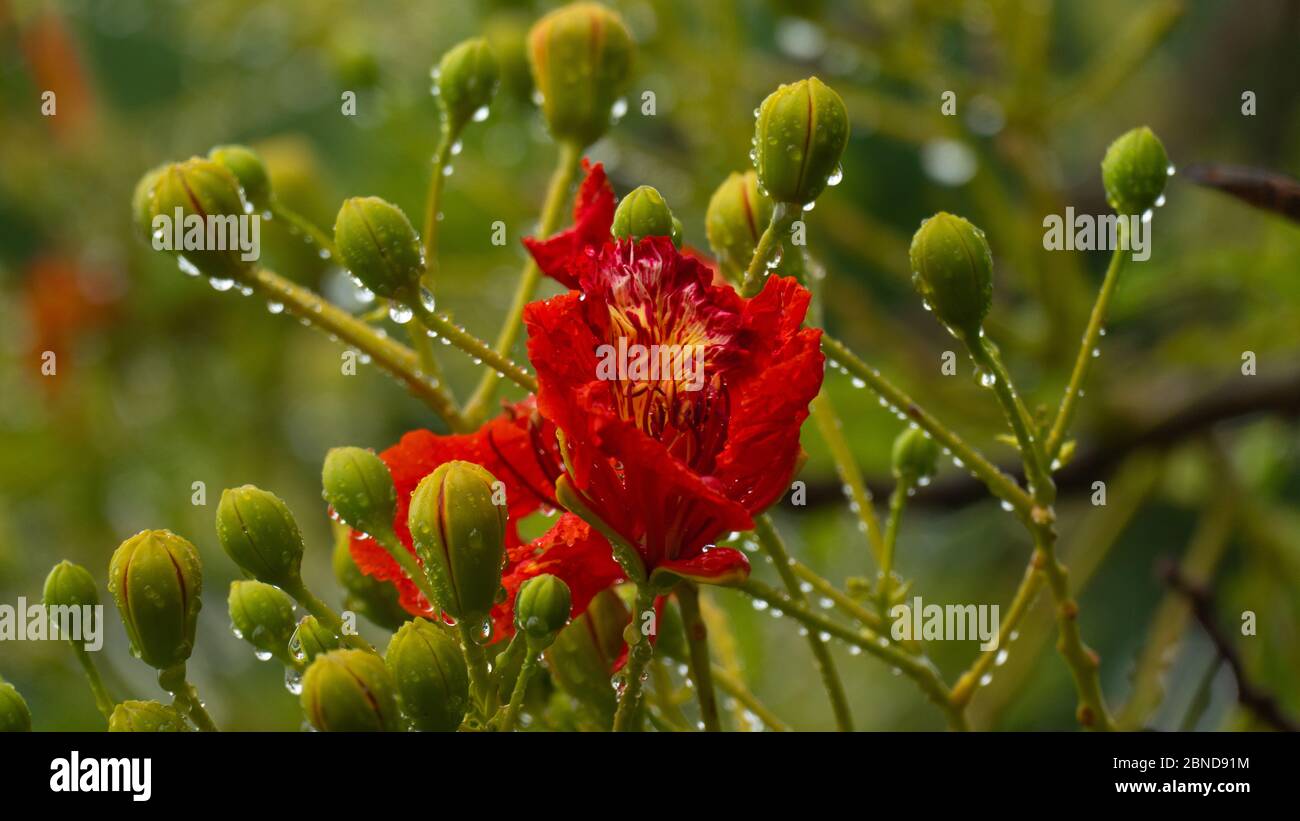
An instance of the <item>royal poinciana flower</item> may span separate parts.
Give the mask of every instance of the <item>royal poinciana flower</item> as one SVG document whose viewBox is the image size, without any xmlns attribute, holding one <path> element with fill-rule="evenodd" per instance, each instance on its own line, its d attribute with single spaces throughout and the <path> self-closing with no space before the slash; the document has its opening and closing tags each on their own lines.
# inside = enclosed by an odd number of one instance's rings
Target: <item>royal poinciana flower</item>
<svg viewBox="0 0 1300 821">
<path fill-rule="evenodd" d="M 750 566 L 741 552 L 710 546 L 724 532 L 752 528 L 752 517 L 775 502 L 787 488 L 801 458 L 799 431 L 824 376 L 818 330 L 802 327 L 810 294 L 793 279 L 772 276 L 759 296 L 744 300 L 729 286 L 714 284 L 714 273 L 696 258 L 679 252 L 667 237 L 650 237 L 635 242 L 610 238 L 614 196 L 599 165 L 594 165 L 580 189 L 574 227 L 547 240 L 526 242 L 542 270 L 575 291 L 527 306 L 524 316 L 529 336 L 528 350 L 539 379 L 538 410 L 562 432 L 569 479 L 593 512 L 636 549 L 647 574 L 666 573 L 700 581 L 725 583 L 746 578 Z M 612 379 L 601 361 L 612 351 L 648 352 L 651 359 L 676 356 L 675 367 L 644 378 L 630 371 Z"/>
<path fill-rule="evenodd" d="M 562 578 L 571 587 L 575 614 L 582 612 L 595 594 L 622 579 L 622 571 L 613 560 L 608 542 L 575 516 L 561 515 L 548 533 L 530 542 L 521 542 L 516 528 L 519 520 L 542 509 L 559 507 L 554 498 L 554 480 L 561 470 L 554 428 L 537 414 L 532 398 L 514 405 L 473 433 L 442 436 L 426 430 L 409 431 L 397 444 L 379 454 L 392 475 L 398 497 L 393 529 L 404 546 L 414 554 L 408 519 L 411 496 L 421 480 L 447 461 L 460 460 L 478 463 L 504 484 L 507 507 L 507 565 L 503 580 L 508 596 L 491 614 L 498 636 L 512 632 L 512 601 L 520 583 L 546 572 Z M 393 583 L 399 591 L 401 605 L 411 614 L 431 616 L 429 603 L 383 547 L 363 534 L 353 533 L 351 548 L 354 561 L 364 574 Z"/>
</svg>

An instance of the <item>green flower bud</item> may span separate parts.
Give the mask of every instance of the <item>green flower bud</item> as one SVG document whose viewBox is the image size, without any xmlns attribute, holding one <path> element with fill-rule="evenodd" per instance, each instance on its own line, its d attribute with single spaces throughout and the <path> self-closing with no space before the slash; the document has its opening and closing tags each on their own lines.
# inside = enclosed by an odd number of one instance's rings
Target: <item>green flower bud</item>
<svg viewBox="0 0 1300 821">
<path fill-rule="evenodd" d="M 983 321 L 992 305 L 992 254 L 983 232 L 964 218 L 941 212 L 924 221 L 914 236 L 910 248 L 910 258 L 915 286 L 938 319 L 956 333 L 972 342 L 979 337 Z"/>
<path fill-rule="evenodd" d="M 215 147 L 209 151 L 208 157 L 226 168 L 234 175 L 242 189 L 246 201 L 252 204 L 258 210 L 264 210 L 270 206 L 272 189 L 267 169 L 261 157 L 250 148 L 242 145 L 226 145 Z"/>
<path fill-rule="evenodd" d="M 394 731 L 402 729 L 391 678 L 383 661 L 376 655 L 367 651 L 347 649 L 328 652 L 315 659 L 307 670 L 303 680 L 301 703 L 308 720 L 317 730 L 333 732 L 361 732 Z"/>
<path fill-rule="evenodd" d="M 442 58 L 436 70 L 436 81 L 439 101 L 446 115 L 452 134 L 456 133 L 473 118 L 480 117 L 479 111 L 485 112 L 497 89 L 500 75 L 497 60 L 487 40 L 481 37 L 464 41 L 450 49 Z"/>
<path fill-rule="evenodd" d="M 153 205 L 156 186 L 164 171 L 168 168 L 168 164 L 162 164 L 151 169 L 141 176 L 134 189 L 132 199 L 132 209 L 133 221 L 139 236 L 148 243 L 154 231 L 153 218 L 155 213 Z"/>
<path fill-rule="evenodd" d="M 368 289 L 381 297 L 407 299 L 416 289 L 425 264 L 418 235 L 406 215 L 397 207 L 377 197 L 354 197 L 345 201 L 338 213 L 334 228 L 334 240 L 343 262 L 354 276 Z"/>
<path fill-rule="evenodd" d="M 452 461 L 443 464 L 420 482 L 412 496 L 408 521 L 415 547 L 437 595 L 439 607 L 453 618 L 474 625 L 482 623 L 493 606 L 500 588 L 505 552 L 506 507 L 494 502 L 495 477 L 481 466 L 466 461 Z"/>
<path fill-rule="evenodd" d="M 940 448 L 937 442 L 919 428 L 909 426 L 895 440 L 892 451 L 892 468 L 894 476 L 900 481 L 912 485 L 929 480 L 937 470 Z"/>
<path fill-rule="evenodd" d="M 195 157 L 180 163 L 174 163 L 163 169 L 153 187 L 151 218 L 151 236 L 160 231 L 172 233 L 179 214 L 182 232 L 185 220 L 195 215 L 206 221 L 209 216 L 245 216 L 249 211 L 237 178 L 225 166 L 208 159 Z M 239 278 L 247 272 L 250 264 L 241 258 L 242 251 L 237 247 L 224 249 L 206 248 L 199 250 L 186 249 L 179 252 L 193 267 L 206 276 L 224 279 Z"/>
<path fill-rule="evenodd" d="M 307 615 L 300 620 L 293 635 L 289 641 L 289 650 L 292 658 L 299 663 L 312 663 L 318 656 L 341 647 L 341 639 L 335 634 L 321 625 L 315 616 Z"/>
<path fill-rule="evenodd" d="M 128 700 L 116 705 L 109 719 L 108 728 L 109 732 L 188 732 L 189 728 L 185 721 L 175 709 L 155 701 Z"/>
<path fill-rule="evenodd" d="M 255 580 L 239 580 L 232 582 L 228 599 L 229 614 L 236 635 L 256 648 L 259 659 L 265 660 L 273 657 L 288 666 L 294 666 L 296 660 L 290 655 L 289 644 L 297 626 L 294 613 L 294 601 L 289 595 L 274 586 Z"/>
<path fill-rule="evenodd" d="M 29 709 L 21 694 L 10 684 L 0 677 L 0 732 L 31 732 L 31 715 Z"/>
<path fill-rule="evenodd" d="M 135 655 L 154 668 L 165 671 L 185 662 L 192 652 L 198 614 L 201 607 L 202 569 L 197 549 L 187 540 L 167 530 L 146 530 L 124 541 L 113 554 L 110 564 L 108 586 L 121 616 Z"/>
<path fill-rule="evenodd" d="M 645 237 L 676 237 L 675 242 L 680 241 L 680 228 L 675 230 L 673 214 L 659 192 L 651 186 L 642 185 L 630 192 L 620 201 L 614 215 L 612 225 L 612 233 L 614 237 L 639 240 Z"/>
<path fill-rule="evenodd" d="M 83 567 L 66 560 L 54 566 L 44 582 L 43 602 L 47 608 L 68 608 L 97 607 L 101 602 L 96 584 L 90 573 Z M 90 625 L 83 625 L 83 635 L 87 633 Z M 96 611 L 91 609 L 89 618 L 93 618 Z"/>
<path fill-rule="evenodd" d="M 530 646 L 540 650 L 550 646 L 558 633 L 568 622 L 572 604 L 570 589 L 564 581 L 550 574 L 543 574 L 525 581 L 516 594 L 514 619 L 516 629 L 527 637 Z"/>
<path fill-rule="evenodd" d="M 840 161 L 848 140 L 849 130 L 847 110 L 839 95 L 815 76 L 792 84 L 782 85 L 762 102 L 756 122 L 754 161 L 760 183 L 774 201 L 802 205 L 814 201 L 832 181 L 838 181 Z"/>
<path fill-rule="evenodd" d="M 529 63 L 527 44 L 528 19 L 521 15 L 509 12 L 501 13 L 499 9 L 486 23 L 485 32 L 499 66 L 503 89 L 521 102 L 529 101 L 534 88 Z"/>
<path fill-rule="evenodd" d="M 752 171 L 732 173 L 716 190 L 708 203 L 705 220 L 707 238 L 714 253 L 723 264 L 743 271 L 749 264 L 762 234 L 770 223 L 773 210 L 773 201 L 759 189 L 757 173 Z"/>
<path fill-rule="evenodd" d="M 449 732 L 456 730 L 464 718 L 469 706 L 469 683 L 466 663 L 460 645 L 444 631 L 424 619 L 417 618 L 408 622 L 393 635 L 386 652 L 385 660 L 395 686 L 402 711 L 418 731 Z"/>
<path fill-rule="evenodd" d="M 301 585 L 300 570 L 304 548 L 304 542 L 295 519 L 285 503 L 274 494 L 251 485 L 224 490 L 217 510 L 216 523 L 217 534 L 223 549 L 233 562 L 253 578 L 292 591 Z"/>
<path fill-rule="evenodd" d="M 412 617 L 400 606 L 397 588 L 392 584 L 364 575 L 356 565 L 351 554 L 349 539 L 338 539 L 331 559 L 335 577 L 347 593 L 344 603 L 344 609 L 359 613 L 377 625 L 391 631 L 395 630 Z"/>
<path fill-rule="evenodd" d="M 392 534 L 396 505 L 396 491 L 391 474 L 381 459 L 371 451 L 355 447 L 332 448 L 326 455 L 322 472 L 323 498 L 333 509 L 340 520 L 357 530 L 371 535 Z"/>
<path fill-rule="evenodd" d="M 542 110 L 553 137 L 584 147 L 593 143 L 607 131 L 613 119 L 613 107 L 628 83 L 635 48 L 629 31 L 619 15 L 599 4 L 582 2 L 564 6 L 546 15 L 535 24 L 529 34 L 529 53 L 535 85 L 542 96 Z"/>
<path fill-rule="evenodd" d="M 1169 174 L 1170 163 L 1163 144 L 1150 128 L 1144 126 L 1132 130 L 1119 137 L 1109 146 L 1101 163 L 1102 177 L 1108 203 L 1119 215 L 1141 214 L 1154 207 L 1164 191 Z"/>
<path fill-rule="evenodd" d="M 609 684 L 614 665 L 624 647 L 623 632 L 631 617 L 628 607 L 613 590 L 607 589 L 592 599 L 587 609 L 562 630 L 545 654 L 549 668 L 559 687 L 598 716 L 612 717 L 616 704 L 616 694 Z"/>
</svg>

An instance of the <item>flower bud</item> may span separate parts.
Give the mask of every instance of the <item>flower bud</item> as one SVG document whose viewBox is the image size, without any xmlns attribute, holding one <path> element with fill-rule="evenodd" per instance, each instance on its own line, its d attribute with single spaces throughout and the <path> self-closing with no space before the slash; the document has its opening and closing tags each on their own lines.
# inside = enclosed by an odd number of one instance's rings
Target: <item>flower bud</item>
<svg viewBox="0 0 1300 821">
<path fill-rule="evenodd" d="M 956 333 L 972 342 L 979 337 L 982 322 L 990 309 L 992 300 L 992 255 L 983 231 L 964 219 L 941 211 L 925 221 L 914 235 L 910 248 L 910 258 L 915 286 L 938 319 Z"/>
<path fill-rule="evenodd" d="M 184 222 L 194 215 L 205 221 L 204 245 L 207 241 L 206 219 L 215 216 L 245 216 L 248 211 L 238 180 L 225 166 L 208 159 L 195 157 L 183 162 L 169 165 L 160 174 L 153 187 L 151 220 L 151 235 L 157 231 L 173 231 L 179 214 L 181 222 L 180 230 L 185 231 Z M 240 258 L 243 252 L 238 248 L 205 248 L 198 250 L 188 248 L 179 252 L 191 265 L 206 276 L 225 279 L 238 278 L 248 270 L 249 263 Z"/>
<path fill-rule="evenodd" d="M 401 726 L 392 680 L 384 663 L 377 655 L 361 650 L 346 649 L 328 652 L 315 659 L 307 670 L 303 680 L 301 703 L 308 720 L 317 730 L 333 732 L 370 732 L 399 730 Z"/>
<path fill-rule="evenodd" d="M 936 473 L 940 449 L 938 443 L 921 429 L 909 426 L 895 440 L 892 451 L 892 468 L 894 476 L 900 481 L 912 485 L 928 480 Z"/>
<path fill-rule="evenodd" d="M 10 684 L 0 677 L 0 733 L 7 732 L 31 732 L 31 715 L 28 707 L 22 695 Z"/>
<path fill-rule="evenodd" d="M 385 655 L 386 664 L 395 684 L 401 709 L 418 731 L 451 732 L 458 728 L 469 707 L 469 685 L 467 667 L 461 647 L 446 632 L 424 619 L 416 618 L 403 625 L 391 639 Z"/>
<path fill-rule="evenodd" d="M 436 81 L 439 101 L 446 115 L 451 132 L 455 134 L 490 104 L 498 86 L 500 73 L 495 55 L 487 40 L 481 37 L 467 40 L 455 46 L 444 55 L 437 68 Z"/>
<path fill-rule="evenodd" d="M 773 201 L 759 189 L 757 173 L 751 170 L 743 173 L 734 172 L 716 189 L 709 202 L 705 218 L 707 239 L 714 253 L 723 264 L 743 271 L 749 264 L 762 234 L 770 223 L 773 210 Z"/>
<path fill-rule="evenodd" d="M 175 709 L 155 701 L 128 700 L 116 705 L 109 719 L 108 732 L 188 732 L 189 728 L 185 721 Z"/>
<path fill-rule="evenodd" d="M 273 494 L 251 485 L 224 490 L 217 510 L 216 529 L 222 548 L 235 564 L 255 579 L 289 590 L 297 588 L 301 584 L 300 569 L 305 545 L 294 516 L 283 501 Z"/>
<path fill-rule="evenodd" d="M 530 646 L 540 650 L 550 646 L 559 632 L 568 622 L 572 604 L 570 589 L 564 581 L 551 574 L 543 574 L 527 580 L 521 585 L 517 593 L 514 606 L 514 619 L 516 629 L 527 637 Z"/>
<path fill-rule="evenodd" d="M 342 521 L 358 531 L 373 535 L 391 533 L 396 509 L 396 492 L 392 476 L 383 461 L 371 451 L 355 447 L 338 447 L 330 450 L 326 455 L 322 473 L 323 497 Z"/>
<path fill-rule="evenodd" d="M 1141 214 L 1154 207 L 1164 191 L 1169 173 L 1169 159 L 1162 143 L 1149 127 L 1143 126 L 1132 130 L 1119 137 L 1109 146 L 1101 163 L 1102 176 L 1108 204 L 1120 215 Z"/>
<path fill-rule="evenodd" d="M 634 48 L 630 33 L 619 15 L 597 3 L 581 2 L 564 6 L 542 17 L 529 32 L 529 53 L 535 85 L 542 97 L 542 110 L 552 134 L 557 140 L 571 142 L 581 147 L 591 145 L 607 131 L 612 121 L 614 104 L 623 92 L 629 79 Z"/>
<path fill-rule="evenodd" d="M 339 539 L 336 543 L 332 561 L 335 578 L 346 592 L 343 608 L 347 610 L 359 613 L 375 624 L 390 631 L 395 630 L 412 617 L 400 606 L 397 588 L 392 584 L 363 574 L 357 566 L 351 555 L 349 539 Z"/>
<path fill-rule="evenodd" d="M 267 209 L 270 204 L 272 188 L 267 169 L 261 157 L 249 147 L 241 145 L 225 145 L 212 148 L 208 155 L 209 159 L 222 165 L 234 175 L 242 189 L 246 201 L 252 204 L 258 211 Z"/>
<path fill-rule="evenodd" d="M 162 164 L 151 169 L 141 176 L 134 189 L 132 199 L 132 214 L 134 224 L 141 238 L 148 242 L 154 232 L 153 219 L 155 212 L 153 206 L 156 186 L 164 171 L 168 168 L 168 164 Z"/>
<path fill-rule="evenodd" d="M 232 582 L 228 599 L 229 614 L 236 635 L 255 647 L 259 659 L 275 658 L 285 665 L 292 666 L 297 662 L 290 654 L 289 644 L 297 626 L 294 613 L 294 601 L 289 595 L 274 586 L 253 580 L 239 580 Z"/>
<path fill-rule="evenodd" d="M 659 192 L 651 186 L 642 185 L 632 191 L 621 200 L 614 214 L 612 225 L 612 233 L 615 237 L 639 240 L 645 237 L 676 237 L 675 242 L 680 243 L 679 229 L 675 229 L 673 214 Z"/>
<path fill-rule="evenodd" d="M 419 237 L 406 215 L 397 207 L 378 197 L 354 197 L 345 201 L 338 212 L 334 228 L 334 240 L 343 262 L 355 278 L 376 295 L 387 298 L 408 298 L 417 287 L 424 265 Z"/>
<path fill-rule="evenodd" d="M 303 617 L 298 623 L 295 631 L 289 642 L 290 655 L 296 662 L 310 664 L 320 655 L 341 648 L 341 641 L 339 637 L 321 625 L 315 616 L 308 615 Z"/>
<path fill-rule="evenodd" d="M 135 655 L 154 668 L 165 671 L 185 662 L 193 649 L 197 619 L 201 606 L 202 570 L 198 551 L 189 541 L 167 530 L 146 530 L 124 541 L 113 554 L 109 570 L 109 588 L 121 616 Z"/>
<path fill-rule="evenodd" d="M 440 607 L 453 618 L 476 625 L 485 621 L 501 588 L 507 508 L 494 502 L 495 477 L 481 466 L 466 461 L 452 461 L 443 464 L 421 481 L 412 495 L 408 522 L 415 547 L 432 584 Z"/>
<path fill-rule="evenodd" d="M 529 101 L 534 88 L 529 62 L 527 40 L 529 20 L 519 13 L 497 11 L 486 23 L 485 32 L 498 63 L 503 90 L 521 102 Z"/>
<path fill-rule="evenodd" d="M 630 622 L 630 611 L 615 591 L 607 589 L 593 598 L 584 612 L 573 619 L 559 634 L 546 652 L 548 666 L 558 685 L 578 702 L 591 708 L 599 714 L 612 716 L 616 703 L 616 696 L 609 682 L 616 662 L 623 650 L 623 631 Z"/>
<path fill-rule="evenodd" d="M 840 160 L 848 140 L 849 128 L 847 110 L 839 95 L 815 76 L 792 84 L 783 84 L 763 101 L 756 122 L 754 161 L 760 183 L 774 201 L 802 205 L 814 201 L 839 173 Z"/>
<path fill-rule="evenodd" d="M 99 593 L 94 580 L 88 570 L 77 564 L 65 560 L 55 565 L 48 575 L 44 584 L 43 603 L 48 608 L 59 607 L 68 608 L 97 607 L 100 603 Z M 83 625 L 83 636 L 89 632 L 91 625 Z M 88 618 L 95 618 L 96 611 L 92 609 Z"/>
</svg>

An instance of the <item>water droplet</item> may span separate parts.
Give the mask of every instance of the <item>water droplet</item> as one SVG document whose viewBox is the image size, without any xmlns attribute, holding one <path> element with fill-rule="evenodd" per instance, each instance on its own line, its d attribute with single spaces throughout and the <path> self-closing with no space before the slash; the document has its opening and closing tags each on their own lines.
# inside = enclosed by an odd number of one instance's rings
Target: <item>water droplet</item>
<svg viewBox="0 0 1300 821">
<path fill-rule="evenodd" d="M 476 109 L 471 118 L 473 122 L 483 122 L 489 117 L 490 111 L 489 106 L 485 105 L 477 109 Z"/>
<path fill-rule="evenodd" d="M 234 285 L 234 280 L 232 279 L 214 277 L 209 279 L 209 283 L 213 289 L 222 292 L 229 291 Z"/>
<path fill-rule="evenodd" d="M 1010 512 L 1014 512 L 1014 505 L 1010 502 L 1006 500 L 1002 500 L 1000 504 L 1003 511 Z"/>
<path fill-rule="evenodd" d="M 375 294 L 363 285 L 358 285 L 354 295 L 357 301 L 363 304 L 369 304 L 375 301 Z"/>
<path fill-rule="evenodd" d="M 1167 176 L 1174 176 L 1176 172 L 1175 166 L 1172 163 L 1167 166 L 1166 170 Z"/>
<path fill-rule="evenodd" d="M 273 314 L 281 314 L 284 310 L 284 306 L 281 302 L 271 301 L 267 303 L 267 310 Z"/>
<path fill-rule="evenodd" d="M 433 293 L 429 289 L 421 287 L 420 292 L 420 301 L 425 310 L 431 312 L 435 311 L 436 303 Z"/>
<path fill-rule="evenodd" d="M 200 272 L 198 268 L 184 256 L 178 256 L 177 261 L 179 270 L 188 276 L 199 276 Z"/>
<path fill-rule="evenodd" d="M 257 660 L 265 662 L 271 659 L 273 654 L 269 651 L 260 649 L 255 651 L 255 656 Z"/>
<path fill-rule="evenodd" d="M 463 150 L 463 140 L 457 140 L 450 146 L 450 152 L 451 156 L 458 156 Z"/>
<path fill-rule="evenodd" d="M 389 316 L 392 321 L 400 325 L 404 325 L 410 322 L 414 315 L 412 309 L 404 305 L 395 303 L 389 307 Z"/>
<path fill-rule="evenodd" d="M 980 384 L 984 387 L 991 388 L 996 384 L 997 380 L 996 375 L 992 372 L 984 372 L 980 374 Z"/>
<path fill-rule="evenodd" d="M 842 165 L 837 165 L 827 180 L 827 185 L 833 187 L 839 185 L 843 179 Z"/>
<path fill-rule="evenodd" d="M 1166 197 L 1163 193 L 1159 195 L 1155 201 L 1155 207 L 1163 207 L 1166 203 Z"/>
<path fill-rule="evenodd" d="M 1001 666 L 1005 664 L 1008 658 L 1008 651 L 1005 649 L 1000 649 L 995 656 L 994 665 L 997 666 Z"/>
<path fill-rule="evenodd" d="M 612 119 L 616 122 L 626 115 L 628 108 L 628 104 L 626 98 L 618 98 L 613 104 L 611 108 L 611 113 Z"/>
</svg>

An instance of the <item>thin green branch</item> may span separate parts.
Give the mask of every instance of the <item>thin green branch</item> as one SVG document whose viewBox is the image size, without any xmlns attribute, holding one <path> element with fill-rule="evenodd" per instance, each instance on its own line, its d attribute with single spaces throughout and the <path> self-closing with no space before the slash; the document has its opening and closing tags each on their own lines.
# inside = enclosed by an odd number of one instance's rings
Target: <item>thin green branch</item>
<svg viewBox="0 0 1300 821">
<path fill-rule="evenodd" d="M 823 390 L 810 404 L 810 412 L 827 447 L 863 530 L 867 536 L 878 566 L 883 561 L 884 545 L 880 526 L 874 507 L 874 501 L 843 433 L 841 421 L 828 394 Z"/>
<path fill-rule="evenodd" d="M 713 683 L 708 641 L 708 630 L 700 612 L 699 591 L 695 584 L 684 580 L 675 588 L 676 595 L 681 611 L 689 654 L 689 665 L 699 703 L 702 723 L 706 732 L 717 732 L 721 730 Z"/>
<path fill-rule="evenodd" d="M 775 732 L 787 732 L 791 730 L 790 726 L 777 716 L 759 700 L 744 684 L 740 679 L 718 665 L 713 665 L 712 674 L 719 688 L 737 701 L 761 721 L 763 725 Z"/>
</svg>

